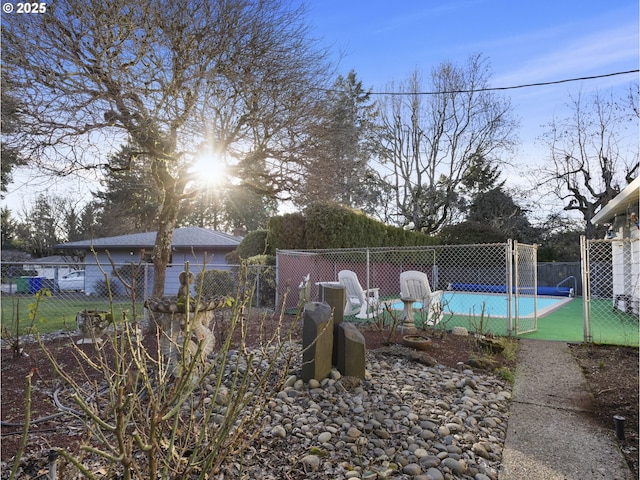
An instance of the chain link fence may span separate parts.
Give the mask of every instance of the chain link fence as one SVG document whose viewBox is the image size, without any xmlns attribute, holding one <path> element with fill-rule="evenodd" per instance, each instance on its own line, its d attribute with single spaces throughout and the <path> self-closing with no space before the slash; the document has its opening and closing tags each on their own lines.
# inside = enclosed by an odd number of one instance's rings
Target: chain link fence
<svg viewBox="0 0 640 480">
<path fill-rule="evenodd" d="M 399 313 L 402 309 L 399 278 L 402 271 L 416 270 L 426 273 L 432 291 L 442 290 L 443 318 L 439 327 L 448 329 L 459 325 L 475 331 L 490 332 L 500 335 L 522 334 L 536 329 L 541 295 L 582 295 L 584 341 L 626 345 L 637 345 L 640 302 L 640 241 L 636 239 L 583 240 L 581 269 L 574 264 L 536 264 L 536 247 L 517 243 L 391 248 L 366 248 L 304 251 L 278 250 L 276 266 L 248 265 L 249 288 L 254 288 L 254 306 L 274 308 L 288 291 L 285 309 L 293 313 L 298 307 L 297 288 L 303 278 L 310 274 L 311 299 L 320 299 L 320 282 L 337 282 L 340 270 L 353 270 L 364 290 L 378 288 L 381 302 Z M 1 318 L 3 330 L 13 330 L 47 322 L 59 329 L 74 330 L 77 312 L 85 310 L 109 311 L 113 300 L 114 313 L 132 320 L 145 321 L 144 299 L 150 295 L 153 282 L 153 266 L 149 264 L 82 265 L 75 263 L 2 263 L 2 307 Z M 203 295 L 232 295 L 238 287 L 239 265 L 190 265 L 195 277 L 194 287 L 201 284 Z M 173 264 L 168 267 L 166 295 L 176 295 L 178 288 L 177 274 L 185 269 L 185 264 Z"/>
<path fill-rule="evenodd" d="M 43 323 L 49 324 L 45 330 L 57 329 L 75 330 L 77 313 L 85 310 L 110 311 L 112 307 L 117 318 L 139 321 L 146 320 L 146 311 L 143 307 L 144 300 L 151 295 L 154 275 L 152 264 L 113 264 L 105 265 L 68 263 L 2 263 L 2 296 L 1 317 L 3 332 L 14 334 L 17 328 L 23 329 L 33 326 L 42 331 Z M 192 295 L 197 296 L 201 290 L 202 296 L 223 295 L 234 295 L 238 288 L 240 266 L 224 264 L 195 265 L 191 263 L 188 268 L 193 274 Z M 275 281 L 275 266 L 247 265 L 246 285 L 240 287 L 253 289 L 254 307 L 274 308 L 276 286 Z M 185 270 L 186 264 L 169 264 L 165 292 L 169 296 L 177 294 L 179 285 L 178 273 Z"/>
<path fill-rule="evenodd" d="M 527 245 L 514 242 L 513 254 L 514 276 L 514 286 L 516 286 L 514 293 L 518 294 L 514 299 L 515 335 L 536 331 L 537 327 L 537 295 L 538 291 L 537 274 L 537 247 L 534 245 Z M 530 312 L 524 302 L 533 302 L 533 312 Z M 525 295 L 523 298 L 519 294 Z"/>
<path fill-rule="evenodd" d="M 378 289 L 379 302 L 396 310 L 404 308 L 400 299 L 400 273 L 415 270 L 426 273 L 432 291 L 442 290 L 443 317 L 440 327 L 447 328 L 458 325 L 478 331 L 507 335 L 515 329 L 514 321 L 518 313 L 514 296 L 527 295 L 535 297 L 536 276 L 535 247 L 508 242 L 503 244 L 484 244 L 445 246 L 337 249 L 333 250 L 278 250 L 277 255 L 277 274 L 278 294 L 282 295 L 287 289 L 294 289 L 309 274 L 311 286 L 310 299 L 320 298 L 320 285 L 325 282 L 337 282 L 339 271 L 348 270 L 355 273 L 363 290 Z M 288 295 L 285 308 L 294 311 L 297 306 L 297 295 Z M 521 251 L 515 270 L 513 261 L 514 249 Z M 531 310 L 521 316 L 531 315 Z"/>
<path fill-rule="evenodd" d="M 583 296 L 582 289 L 581 262 L 538 262 L 537 274 L 539 286 L 562 287 L 567 287 L 572 288 L 576 297 Z"/>
<path fill-rule="evenodd" d="M 584 342 L 610 343 L 625 345 L 637 345 L 640 314 L 640 239 L 619 239 L 587 240 L 583 237 L 581 242 L 582 254 L 582 266 L 584 291 L 583 300 L 584 326 Z"/>
</svg>

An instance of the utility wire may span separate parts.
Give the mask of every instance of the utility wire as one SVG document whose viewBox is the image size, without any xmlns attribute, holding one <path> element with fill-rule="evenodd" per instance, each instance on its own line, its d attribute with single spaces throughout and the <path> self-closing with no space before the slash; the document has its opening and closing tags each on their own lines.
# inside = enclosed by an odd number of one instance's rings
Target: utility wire
<svg viewBox="0 0 640 480">
<path fill-rule="evenodd" d="M 373 92 L 375 91 L 366 92 L 370 95 L 402 96 L 425 95 L 433 95 L 454 94 L 510 90 L 533 87 L 554 85 L 572 82 L 590 80 L 630 74 L 640 72 L 639 69 L 631 70 L 591 76 L 587 76 L 543 82 L 524 84 L 502 87 L 487 87 L 483 88 L 443 91 L 413 92 Z M 327 92 L 336 93 L 345 93 L 341 90 L 327 89 L 320 89 Z"/>
</svg>

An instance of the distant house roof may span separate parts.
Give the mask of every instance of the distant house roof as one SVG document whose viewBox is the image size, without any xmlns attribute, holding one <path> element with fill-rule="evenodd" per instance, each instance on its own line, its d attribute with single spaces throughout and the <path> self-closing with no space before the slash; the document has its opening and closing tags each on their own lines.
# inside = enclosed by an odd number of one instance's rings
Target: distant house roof
<svg viewBox="0 0 640 480">
<path fill-rule="evenodd" d="M 174 231 L 172 243 L 173 248 L 228 248 L 232 249 L 237 247 L 240 242 L 240 238 L 224 233 L 199 227 L 186 227 L 184 228 L 179 228 Z M 154 247 L 156 236 L 156 232 L 141 233 L 99 238 L 72 242 L 56 245 L 55 248 L 63 250 L 87 250 L 92 247 L 98 249 L 141 249 L 143 248 L 150 249 Z"/>
<path fill-rule="evenodd" d="M 29 260 L 30 263 L 47 264 L 61 264 L 65 265 L 69 264 L 69 258 L 61 255 L 55 255 L 53 256 L 42 257 L 38 258 Z"/>
<path fill-rule="evenodd" d="M 590 220 L 593 225 L 599 224 L 610 223 L 615 216 L 620 215 L 625 215 L 628 213 L 633 213 L 640 214 L 638 210 L 640 198 L 640 176 L 628 185 L 615 197 L 606 205 Z"/>
</svg>

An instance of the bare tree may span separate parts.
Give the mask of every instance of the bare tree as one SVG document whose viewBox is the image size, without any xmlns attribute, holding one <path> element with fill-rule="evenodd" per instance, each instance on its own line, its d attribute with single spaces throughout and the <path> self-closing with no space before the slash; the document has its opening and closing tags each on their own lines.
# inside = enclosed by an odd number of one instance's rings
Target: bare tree
<svg viewBox="0 0 640 480">
<path fill-rule="evenodd" d="M 303 9 L 292 9 L 282 0 L 145 0 L 138 2 L 119 0 L 61 0 L 47 4 L 46 14 L 3 16 L 3 67 L 17 87 L 16 92 L 23 100 L 20 114 L 21 136 L 12 139 L 31 163 L 61 175 L 105 164 L 120 144 L 135 145 L 132 155 L 144 157 L 162 194 L 154 256 L 154 296 L 163 294 L 166 266 L 170 258 L 172 235 L 181 202 L 194 195 L 193 180 L 198 174 L 190 168 L 195 156 L 207 149 L 227 159 L 231 174 L 256 191 L 266 195 L 276 195 L 290 187 L 299 170 L 301 148 L 314 116 L 319 86 L 326 86 L 326 55 L 308 36 Z"/>
<path fill-rule="evenodd" d="M 606 95 L 598 93 L 587 99 L 580 94 L 571 97 L 568 106 L 571 113 L 567 118 L 553 120 L 544 136 L 550 152 L 550 158 L 542 170 L 536 173 L 536 188 L 545 186 L 551 189 L 552 193 L 565 204 L 564 211 L 578 211 L 586 224 L 586 237 L 594 238 L 596 231 L 590 221 L 598 210 L 607 204 L 623 187 L 637 176 L 640 164 L 638 160 L 638 108 L 631 99 L 637 99 L 638 84 L 631 89 L 629 98 L 615 99 L 612 92 Z"/>
<path fill-rule="evenodd" d="M 501 155 L 513 146 L 515 141 L 514 133 L 517 123 L 512 117 L 510 102 L 485 89 L 490 75 L 487 61 L 476 54 L 462 67 L 446 62 L 431 71 L 431 84 L 424 85 L 418 72 L 414 72 L 408 81 L 400 86 L 400 95 L 389 96 L 382 107 L 382 121 L 385 130 L 384 139 L 385 146 L 384 163 L 390 166 L 391 174 L 389 180 L 395 193 L 395 203 L 398 224 L 431 234 L 452 220 L 457 210 L 461 186 L 475 158 L 482 157 L 489 167 L 501 162 Z"/>
</svg>

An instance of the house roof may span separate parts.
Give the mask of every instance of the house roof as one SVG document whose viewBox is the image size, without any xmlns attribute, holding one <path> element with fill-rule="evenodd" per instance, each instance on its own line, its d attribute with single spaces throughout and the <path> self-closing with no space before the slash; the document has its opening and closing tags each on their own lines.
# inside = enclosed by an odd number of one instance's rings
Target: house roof
<svg viewBox="0 0 640 480">
<path fill-rule="evenodd" d="M 240 242 L 240 238 L 224 233 L 199 227 L 175 228 L 172 241 L 173 248 L 210 248 L 214 247 L 219 248 L 236 248 Z M 81 250 L 93 248 L 104 249 L 115 249 L 146 248 L 150 249 L 154 247 L 156 236 L 156 232 L 145 232 L 141 233 L 99 238 L 72 242 L 56 245 L 55 248 L 66 250 Z"/>
<path fill-rule="evenodd" d="M 612 223 L 613 218 L 618 215 L 626 215 L 632 212 L 638 214 L 640 198 L 640 176 L 628 185 L 615 197 L 610 201 L 591 219 L 591 223 L 595 225 L 597 224 Z"/>
<path fill-rule="evenodd" d="M 44 265 L 53 264 L 61 264 L 65 265 L 69 264 L 69 257 L 64 256 L 60 255 L 53 255 L 55 256 L 50 256 L 33 259 L 29 259 L 29 263 L 34 264 L 32 263 L 36 263 Z"/>
</svg>

